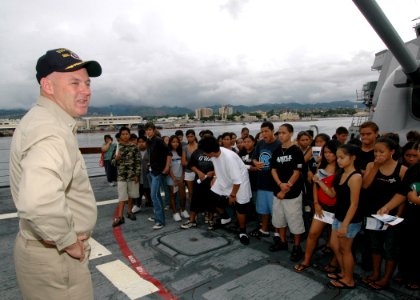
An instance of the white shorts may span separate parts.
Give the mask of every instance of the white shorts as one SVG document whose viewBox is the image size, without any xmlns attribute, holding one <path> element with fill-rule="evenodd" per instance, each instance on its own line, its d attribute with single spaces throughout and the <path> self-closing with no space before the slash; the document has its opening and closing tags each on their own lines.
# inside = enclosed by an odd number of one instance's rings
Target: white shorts
<svg viewBox="0 0 420 300">
<path fill-rule="evenodd" d="M 193 172 L 185 172 L 184 176 L 184 180 L 187 181 L 194 181 L 195 177 L 196 174 Z"/>
<path fill-rule="evenodd" d="M 129 200 L 128 199 L 128 198 L 135 199 L 135 198 L 139 198 L 139 185 L 138 181 L 137 183 L 133 181 L 125 182 L 127 181 L 119 181 L 117 182 L 118 194 L 118 198 L 120 202 Z"/>
<path fill-rule="evenodd" d="M 279 228 L 283 228 L 287 226 L 292 234 L 301 234 L 305 232 L 304 223 L 302 213 L 302 193 L 298 197 L 290 199 L 285 199 L 281 200 L 274 196 L 273 198 L 273 202 L 272 223 L 274 227 Z"/>
</svg>

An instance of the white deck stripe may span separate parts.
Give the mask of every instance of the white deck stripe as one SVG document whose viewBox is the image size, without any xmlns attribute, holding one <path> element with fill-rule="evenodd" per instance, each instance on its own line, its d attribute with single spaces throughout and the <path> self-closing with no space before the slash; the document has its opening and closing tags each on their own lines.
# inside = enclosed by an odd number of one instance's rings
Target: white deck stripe
<svg viewBox="0 0 420 300">
<path fill-rule="evenodd" d="M 99 206 L 111 204 L 118 203 L 119 201 L 118 199 L 114 199 L 112 200 L 98 201 L 97 204 L 97 206 Z"/>
<path fill-rule="evenodd" d="M 0 219 L 6 219 L 17 218 L 17 214 L 16 212 L 14 213 L 10 213 L 2 214 L 0 215 Z"/>
<path fill-rule="evenodd" d="M 13 212 L 15 213 L 10 213 L 0 214 L 0 220 L 4 219 L 8 219 L 17 218 L 17 212 Z M 101 206 L 106 205 L 118 203 L 119 200 L 118 199 L 114 199 L 112 200 L 98 201 L 97 204 L 97 206 Z"/>
<path fill-rule="evenodd" d="M 121 291 L 125 294 L 131 299 L 135 299 L 157 292 L 158 288 L 150 282 L 143 279 L 133 270 L 122 262 L 121 260 L 116 260 L 111 262 L 96 266 L 96 267 L 117 289 Z"/>
<path fill-rule="evenodd" d="M 113 254 L 109 251 L 109 250 L 92 238 L 90 238 L 89 241 L 89 243 L 91 247 L 91 252 L 89 258 L 89 260 L 92 260 L 101 257 L 102 257 Z"/>
</svg>

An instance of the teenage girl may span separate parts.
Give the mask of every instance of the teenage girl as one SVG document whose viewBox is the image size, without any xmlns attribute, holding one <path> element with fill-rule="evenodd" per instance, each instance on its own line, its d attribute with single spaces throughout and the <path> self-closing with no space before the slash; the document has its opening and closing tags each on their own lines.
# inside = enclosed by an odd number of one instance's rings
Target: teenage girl
<svg viewBox="0 0 420 300">
<path fill-rule="evenodd" d="M 301 150 L 303 152 L 305 163 L 309 163 L 308 162 L 312 157 L 312 150 L 311 145 L 312 141 L 312 137 L 309 133 L 305 131 L 302 131 L 298 133 L 296 141 L 298 146 Z"/>
<path fill-rule="evenodd" d="M 335 254 L 341 270 L 341 273 L 328 273 L 327 277 L 331 279 L 328 285 L 331 287 L 341 289 L 350 289 L 355 287 L 355 282 L 353 277 L 354 261 L 352 253 L 352 247 L 353 239 L 360 230 L 362 218 L 358 213 L 358 205 L 360 192 L 362 184 L 362 177 L 359 171 L 356 170 L 355 163 L 358 147 L 348 144 L 340 146 L 337 150 L 337 162 L 340 169 L 335 178 L 333 183 L 333 187 L 323 190 L 331 197 L 336 197 L 335 217 L 332 226 L 332 230 L 330 244 Z"/>
<path fill-rule="evenodd" d="M 336 153 L 339 142 L 335 140 L 330 140 L 322 149 L 322 156 L 319 168 L 313 179 L 314 183 L 313 190 L 315 214 L 323 218 L 323 211 L 334 213 L 334 210 L 336 199 L 335 197 L 331 197 L 325 193 L 325 190 L 331 189 L 337 170 L 338 170 Z M 294 267 L 296 272 L 301 272 L 310 267 L 311 259 L 319 238 L 327 224 L 327 223 L 321 221 L 314 218 L 312 221 L 307 240 L 304 260 L 299 264 Z"/>
<path fill-rule="evenodd" d="M 181 210 L 181 215 L 189 217 L 188 213 L 185 209 L 185 190 L 183 174 L 183 167 L 181 161 L 182 151 L 182 147 L 180 141 L 176 135 L 172 135 L 169 139 L 169 147 L 171 159 L 169 176 L 167 176 L 167 184 L 170 188 L 170 206 L 173 212 L 173 217 L 174 221 L 181 221 L 181 217 L 176 208 L 176 194 L 179 194 Z"/>
<path fill-rule="evenodd" d="M 193 188 L 194 184 L 195 174 L 192 170 L 188 168 L 188 164 L 191 158 L 192 153 L 198 148 L 198 145 L 195 133 L 195 131 L 191 129 L 190 129 L 186 131 L 186 136 L 188 143 L 183 147 L 182 156 L 182 164 L 185 169 L 184 177 L 188 190 L 189 198 L 191 203 L 191 201 L 193 192 Z M 182 217 L 188 218 L 188 216 L 186 215 Z"/>
<path fill-rule="evenodd" d="M 402 164 L 408 168 L 409 167 L 416 164 L 419 160 L 418 156 L 417 143 L 413 142 L 407 142 L 402 148 L 402 156 L 401 161 L 402 159 Z"/>
<path fill-rule="evenodd" d="M 377 212 L 380 214 L 389 214 L 391 210 L 397 207 L 402 203 L 406 203 L 404 215 L 404 221 L 400 224 L 399 239 L 402 253 L 399 264 L 399 270 L 401 273 L 402 281 L 406 283 L 406 288 L 412 290 L 420 290 L 420 255 L 420 243 L 417 242 L 418 232 L 420 225 L 420 162 L 408 168 L 403 180 L 401 190 L 387 203 Z M 419 141 L 415 145 L 420 160 Z"/>
<path fill-rule="evenodd" d="M 257 189 L 257 176 L 258 168 L 253 165 L 252 159 L 255 148 L 255 140 L 252 135 L 248 135 L 243 138 L 243 142 L 244 146 L 243 148 L 239 153 L 239 155 L 247 167 L 248 169 L 249 178 L 251 186 L 252 194 L 252 199 L 253 205 L 251 210 L 249 214 L 251 218 L 256 218 L 257 214 L 255 210 L 256 199 Z"/>
<path fill-rule="evenodd" d="M 362 186 L 367 190 L 370 196 L 367 200 L 368 215 L 374 214 L 394 196 L 399 191 L 401 183 L 407 168 L 393 158 L 399 147 L 392 139 L 382 137 L 376 140 L 374 147 L 375 161 L 367 164 Z M 370 245 L 372 253 L 372 274 L 363 279 L 362 282 L 372 289 L 376 290 L 380 290 L 388 287 L 395 268 L 398 251 L 397 236 L 397 232 L 400 226 L 390 226 L 385 231 L 370 230 L 366 230 L 369 235 Z M 397 215 L 401 216 L 402 210 L 400 205 L 400 209 L 397 208 L 390 212 L 391 215 Z M 382 278 L 381 271 L 382 259 L 385 259 L 385 270 Z"/>
<path fill-rule="evenodd" d="M 308 164 L 307 162 L 308 168 L 307 179 L 310 184 L 312 184 L 312 179 L 317 170 L 319 163 L 319 161 L 312 156 L 308 162 Z M 330 139 L 330 138 L 327 134 L 321 133 L 317 135 L 316 135 L 313 141 L 313 146 L 319 147 L 323 147 Z"/>
</svg>

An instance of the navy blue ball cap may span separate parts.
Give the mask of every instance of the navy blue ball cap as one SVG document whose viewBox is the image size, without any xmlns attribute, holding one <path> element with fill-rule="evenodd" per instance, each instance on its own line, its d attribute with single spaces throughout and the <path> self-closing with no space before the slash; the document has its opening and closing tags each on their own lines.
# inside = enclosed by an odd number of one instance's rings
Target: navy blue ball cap
<svg viewBox="0 0 420 300">
<path fill-rule="evenodd" d="M 99 63 L 95 61 L 82 61 L 77 54 L 68 49 L 64 48 L 60 48 L 47 51 L 44 55 L 39 58 L 36 67 L 37 72 L 36 77 L 39 83 L 41 79 L 45 77 L 54 72 L 72 72 L 84 68 L 87 70 L 89 77 L 97 77 L 101 75 L 102 69 Z"/>
</svg>

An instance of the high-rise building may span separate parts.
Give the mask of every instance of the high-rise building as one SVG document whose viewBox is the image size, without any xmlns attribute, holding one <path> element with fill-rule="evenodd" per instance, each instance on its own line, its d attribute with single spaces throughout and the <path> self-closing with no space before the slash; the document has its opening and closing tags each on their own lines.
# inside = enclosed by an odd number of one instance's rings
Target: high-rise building
<svg viewBox="0 0 420 300">
<path fill-rule="evenodd" d="M 219 108 L 219 115 L 220 115 L 222 120 L 226 120 L 228 115 L 232 115 L 233 113 L 233 107 L 229 105 L 224 105 Z"/>
<path fill-rule="evenodd" d="M 195 115 L 196 119 L 200 120 L 202 118 L 207 118 L 213 115 L 213 109 L 209 108 L 197 108 L 195 111 Z"/>
</svg>

